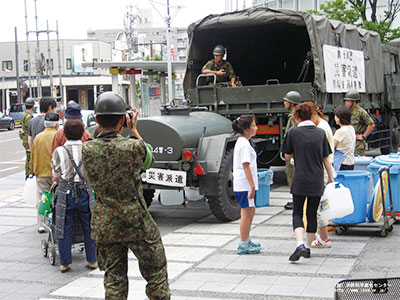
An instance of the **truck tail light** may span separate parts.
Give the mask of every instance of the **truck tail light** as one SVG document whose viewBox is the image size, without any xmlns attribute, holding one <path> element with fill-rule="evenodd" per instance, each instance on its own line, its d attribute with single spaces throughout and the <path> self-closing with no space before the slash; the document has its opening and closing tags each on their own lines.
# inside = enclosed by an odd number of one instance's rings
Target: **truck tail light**
<svg viewBox="0 0 400 300">
<path fill-rule="evenodd" d="M 184 152 L 183 150 L 182 156 L 183 160 L 188 161 L 190 161 L 192 159 L 192 155 L 191 151 L 187 150 L 185 150 Z"/>
</svg>

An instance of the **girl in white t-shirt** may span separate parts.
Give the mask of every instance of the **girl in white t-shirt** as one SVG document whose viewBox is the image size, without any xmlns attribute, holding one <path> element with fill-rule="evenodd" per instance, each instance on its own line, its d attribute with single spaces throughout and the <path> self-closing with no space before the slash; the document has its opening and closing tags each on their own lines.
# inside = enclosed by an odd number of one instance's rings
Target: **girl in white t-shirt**
<svg viewBox="0 0 400 300">
<path fill-rule="evenodd" d="M 237 250 L 238 254 L 255 254 L 260 252 L 261 245 L 258 243 L 253 243 L 250 238 L 250 230 L 255 213 L 256 191 L 258 188 L 257 165 L 257 155 L 249 141 L 252 137 L 256 135 L 257 129 L 254 115 L 243 115 L 233 121 L 232 126 L 234 133 L 240 135 L 234 147 L 233 166 L 233 190 L 237 201 L 241 208 L 240 232 L 241 240 Z"/>
<path fill-rule="evenodd" d="M 336 131 L 334 135 L 334 143 L 335 151 L 334 166 L 335 170 L 353 170 L 355 161 L 354 156 L 355 147 L 356 143 L 356 135 L 354 127 L 350 125 L 351 119 L 351 110 L 345 106 L 340 106 L 334 111 L 335 116 L 335 120 L 336 124 L 340 126 Z"/>
</svg>

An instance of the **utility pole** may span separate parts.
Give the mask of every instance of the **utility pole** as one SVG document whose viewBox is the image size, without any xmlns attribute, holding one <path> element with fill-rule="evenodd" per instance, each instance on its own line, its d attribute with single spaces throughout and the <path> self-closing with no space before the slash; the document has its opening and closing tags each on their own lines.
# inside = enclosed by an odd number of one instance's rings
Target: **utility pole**
<svg viewBox="0 0 400 300">
<path fill-rule="evenodd" d="M 17 31 L 17 27 L 15 27 L 15 48 L 16 66 L 16 72 L 17 90 L 17 103 L 22 103 L 21 92 L 20 82 L 19 71 L 19 55 L 18 44 Z"/>
<path fill-rule="evenodd" d="M 170 13 L 169 0 L 167 0 L 167 16 L 166 20 L 167 26 L 167 62 L 168 82 L 168 99 L 170 104 L 173 100 L 172 95 L 173 97 L 172 82 L 172 72 L 171 53 L 171 31 L 170 26 L 171 20 Z"/>
<path fill-rule="evenodd" d="M 53 81 L 52 69 L 54 64 L 51 58 L 50 41 L 50 37 L 49 24 L 47 19 L 47 31 L 48 49 L 48 55 L 47 68 L 49 73 L 50 79 L 50 96 L 53 97 L 54 90 Z"/>
<path fill-rule="evenodd" d="M 172 71 L 171 50 L 171 23 L 173 19 L 177 14 L 181 8 L 181 6 L 176 6 L 177 9 L 172 17 L 170 15 L 170 9 L 169 0 L 167 0 L 167 17 L 164 18 L 163 16 L 158 10 L 153 3 L 154 0 L 150 0 L 150 2 L 153 7 L 159 14 L 164 20 L 166 22 L 167 46 L 167 61 L 168 83 L 168 97 L 169 103 L 171 103 L 173 99 L 173 92 L 172 75 Z"/>
<path fill-rule="evenodd" d="M 29 87 L 29 97 L 34 97 L 34 94 L 32 93 L 32 89 L 31 72 L 31 62 L 30 57 L 29 40 L 29 36 L 28 23 L 27 8 L 26 4 L 26 0 L 24 0 L 25 8 L 25 14 L 26 32 L 26 36 L 27 50 L 28 68 Z"/>
<path fill-rule="evenodd" d="M 41 73 L 42 67 L 40 53 L 39 34 L 38 25 L 37 6 L 37 0 L 34 0 L 35 6 L 35 12 L 36 32 L 36 40 L 37 44 L 36 55 L 36 70 L 38 97 L 42 97 L 41 75 Z"/>
</svg>

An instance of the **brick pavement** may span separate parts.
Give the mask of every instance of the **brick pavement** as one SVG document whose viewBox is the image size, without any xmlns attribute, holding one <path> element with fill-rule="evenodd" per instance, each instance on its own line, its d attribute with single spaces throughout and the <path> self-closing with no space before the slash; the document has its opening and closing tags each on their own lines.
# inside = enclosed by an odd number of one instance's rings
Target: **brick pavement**
<svg viewBox="0 0 400 300">
<path fill-rule="evenodd" d="M 160 225 L 166 250 L 173 300 L 266 299 L 332 299 L 336 282 L 346 278 L 364 278 L 394 276 L 400 276 L 400 260 L 397 249 L 400 238 L 399 226 L 395 225 L 394 231 L 386 238 L 377 237 L 374 233 L 354 230 L 351 234 L 338 236 L 331 234 L 332 249 L 312 249 L 312 257 L 295 263 L 289 263 L 288 258 L 296 245 L 291 227 L 291 212 L 283 210 L 283 206 L 290 198 L 287 187 L 272 186 L 270 207 L 257 209 L 252 230 L 253 240 L 262 242 L 262 254 L 247 256 L 240 256 L 235 253 L 239 237 L 238 221 L 229 223 L 219 223 L 208 211 L 205 203 L 198 203 L 195 209 L 188 208 L 172 209 L 155 205 L 150 209 Z M 21 202 L 20 195 L 11 196 L 0 197 L 0 286 L 0 299 L 102 299 L 104 295 L 102 271 L 82 271 L 85 260 L 81 253 L 74 251 L 72 271 L 61 275 L 57 267 L 50 266 L 46 259 L 41 256 L 38 235 L 35 231 L 34 209 Z M 130 286 L 129 299 L 145 299 L 144 289 L 145 281 L 141 279 L 136 260 L 132 254 L 129 257 L 129 274 Z M 9 182 L 17 183 L 17 178 L 9 178 Z M 0 189 L 7 183 L 0 181 Z M 185 219 L 186 215 L 191 215 L 192 219 Z"/>
</svg>

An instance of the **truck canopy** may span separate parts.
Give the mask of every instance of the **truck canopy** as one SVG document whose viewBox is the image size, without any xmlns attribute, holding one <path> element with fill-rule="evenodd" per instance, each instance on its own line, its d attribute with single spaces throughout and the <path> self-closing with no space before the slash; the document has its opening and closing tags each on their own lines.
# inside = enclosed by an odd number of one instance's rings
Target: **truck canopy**
<svg viewBox="0 0 400 300">
<path fill-rule="evenodd" d="M 315 16 L 303 11 L 280 9 L 257 8 L 217 15 L 210 15 L 190 25 L 188 29 L 189 43 L 188 63 L 184 83 L 185 90 L 195 88 L 197 76 L 201 73 L 201 68 L 208 60 L 212 59 L 212 50 L 216 45 L 221 44 L 225 46 L 227 54 L 226 58 L 233 66 L 236 75 L 245 86 L 254 85 L 265 85 L 268 80 L 276 79 L 281 83 L 296 83 L 300 81 L 312 83 L 313 87 L 322 93 L 326 93 L 326 85 L 324 73 L 323 44 L 363 51 L 365 63 L 366 93 L 382 93 L 384 89 L 384 69 L 383 54 L 380 37 L 376 32 L 370 31 L 320 16 Z M 299 78 L 309 51 L 311 60 L 307 75 L 303 79 Z"/>
</svg>

